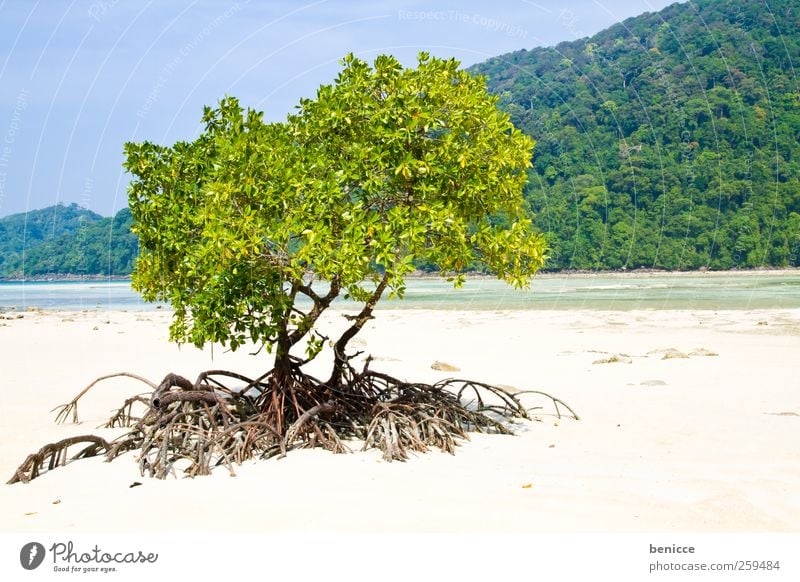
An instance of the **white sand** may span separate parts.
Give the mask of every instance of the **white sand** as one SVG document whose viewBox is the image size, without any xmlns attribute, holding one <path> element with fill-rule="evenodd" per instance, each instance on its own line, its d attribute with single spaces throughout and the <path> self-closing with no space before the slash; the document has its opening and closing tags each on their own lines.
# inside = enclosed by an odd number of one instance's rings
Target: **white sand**
<svg viewBox="0 0 800 582">
<path fill-rule="evenodd" d="M 458 376 L 553 393 L 574 407 L 583 420 L 556 419 L 547 401 L 538 422 L 520 425 L 517 436 L 477 435 L 453 456 L 435 452 L 415 457 L 407 463 L 385 463 L 375 451 L 338 456 L 320 451 L 295 451 L 285 459 L 247 463 L 231 479 L 223 467 L 210 477 L 158 481 L 140 476 L 132 453 L 106 464 L 99 458 L 76 462 L 24 485 L 0 485 L 0 522 L 4 531 L 306 531 L 773 531 L 800 531 L 800 310 L 775 311 L 501 312 L 382 311 L 360 339 L 376 359 L 372 366 L 409 379 L 434 380 L 454 375 L 429 368 L 434 359 L 461 367 Z M 80 424 L 55 425 L 50 409 L 68 400 L 97 376 L 127 369 L 158 381 L 170 370 L 190 377 L 207 368 L 229 368 L 256 375 L 268 368 L 268 357 L 205 351 L 170 345 L 167 340 L 167 312 L 49 313 L 0 320 L 0 474 L 3 483 L 27 454 L 46 443 L 77 434 L 117 434 L 97 427 L 126 396 L 140 391 L 140 383 L 119 378 L 97 386 L 80 404 Z M 672 348 L 686 354 L 701 347 L 719 355 L 667 359 L 652 351 Z M 619 354 L 631 363 L 592 363 Z"/>
</svg>

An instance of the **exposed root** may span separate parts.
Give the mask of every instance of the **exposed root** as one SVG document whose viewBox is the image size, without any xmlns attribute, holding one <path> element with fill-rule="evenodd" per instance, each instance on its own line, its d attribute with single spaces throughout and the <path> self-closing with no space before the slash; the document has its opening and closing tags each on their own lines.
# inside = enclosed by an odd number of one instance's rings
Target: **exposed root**
<svg viewBox="0 0 800 582">
<path fill-rule="evenodd" d="M 64 465 L 70 460 L 96 456 L 101 452 L 107 452 L 110 448 L 109 443 L 101 437 L 90 435 L 84 435 L 64 439 L 55 443 L 47 444 L 37 452 L 29 455 L 16 471 L 7 484 L 13 484 L 20 481 L 26 483 L 40 475 L 41 469 L 47 461 L 47 470 L 51 470 L 59 466 Z M 89 444 L 69 459 L 67 455 L 68 448 L 79 443 Z"/>
<path fill-rule="evenodd" d="M 554 405 L 556 414 L 559 419 L 563 418 L 559 405 L 563 406 L 575 420 L 580 420 L 580 417 L 576 414 L 572 408 L 560 399 L 542 391 L 532 390 L 518 392 L 517 395 L 526 394 L 536 394 L 544 396 L 550 399 Z"/>
<path fill-rule="evenodd" d="M 156 385 L 150 381 L 140 376 L 126 372 L 121 372 L 103 376 L 96 379 L 85 388 L 70 402 L 55 408 L 50 412 L 58 411 L 56 422 L 61 423 L 66 421 L 71 412 L 73 424 L 78 422 L 78 413 L 77 408 L 78 400 L 84 395 L 93 387 L 100 382 L 107 379 L 118 377 L 129 377 L 140 381 L 150 386 L 151 388 L 156 389 Z"/>
<path fill-rule="evenodd" d="M 255 379 L 222 370 L 205 371 L 194 381 L 169 373 L 159 385 L 127 372 L 97 378 L 70 402 L 58 408 L 56 420 L 62 423 L 70 414 L 77 423 L 77 401 L 101 380 L 119 376 L 131 377 L 152 386 L 152 393 L 129 397 L 104 426 L 130 429 L 110 443 L 96 436 L 75 437 L 51 444 L 28 457 L 8 483 L 26 482 L 38 476 L 47 458 L 51 469 L 67 463 L 66 447 L 83 442 L 90 443 L 72 459 L 104 453 L 109 461 L 126 452 L 137 451 L 141 474 L 163 479 L 180 471 L 189 476 L 208 475 L 214 467 L 223 465 L 234 475 L 234 466 L 249 459 L 282 456 L 292 449 L 318 447 L 337 453 L 347 452 L 347 440 L 361 440 L 364 449 L 378 448 L 386 461 L 406 460 L 410 454 L 436 448 L 452 454 L 460 441 L 467 440 L 470 431 L 511 434 L 507 422 L 514 418 L 530 419 L 529 411 L 520 400 L 521 394 L 480 382 L 452 379 L 433 384 L 409 383 L 369 369 L 369 360 L 360 373 L 347 364 L 334 386 L 301 372 L 300 365 L 293 366 L 290 373 L 279 375 L 273 370 Z M 562 407 L 578 420 L 573 410 L 560 400 L 540 391 L 529 391 L 551 400 L 560 419 Z"/>
<path fill-rule="evenodd" d="M 145 396 L 141 394 L 128 398 L 107 422 L 105 426 L 109 428 L 122 427 L 127 428 L 132 426 L 137 422 L 141 420 L 141 417 L 137 417 L 133 415 L 133 405 L 139 403 L 149 408 L 149 400 L 144 397 Z"/>
</svg>

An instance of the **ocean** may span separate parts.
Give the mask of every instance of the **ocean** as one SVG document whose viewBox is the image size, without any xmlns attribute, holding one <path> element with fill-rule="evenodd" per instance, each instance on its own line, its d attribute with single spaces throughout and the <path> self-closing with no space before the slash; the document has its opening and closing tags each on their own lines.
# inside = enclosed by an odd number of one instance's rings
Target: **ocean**
<svg viewBox="0 0 800 582">
<path fill-rule="evenodd" d="M 730 309 L 800 308 L 800 271 L 774 271 L 776 272 L 660 273 L 540 275 L 534 279 L 529 290 L 516 290 L 497 280 L 488 278 L 469 278 L 462 288 L 454 289 L 452 284 L 436 277 L 410 279 L 403 299 L 383 300 L 378 307 L 384 309 L 503 310 L 564 310 L 577 309 L 600 310 L 669 309 L 719 310 Z M 0 282 L 0 310 L 37 308 L 55 310 L 150 310 L 169 306 L 146 303 L 131 289 L 129 281 L 96 281 Z M 336 309 L 352 309 L 356 305 L 339 299 L 332 307 Z"/>
</svg>

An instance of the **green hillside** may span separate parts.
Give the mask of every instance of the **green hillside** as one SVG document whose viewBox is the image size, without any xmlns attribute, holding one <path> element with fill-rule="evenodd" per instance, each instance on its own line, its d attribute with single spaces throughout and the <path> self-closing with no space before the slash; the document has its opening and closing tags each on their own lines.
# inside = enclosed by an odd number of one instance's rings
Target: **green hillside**
<svg viewBox="0 0 800 582">
<path fill-rule="evenodd" d="M 489 85 L 517 126 L 537 140 L 527 193 L 538 227 L 547 234 L 553 250 L 548 268 L 607 269 L 650 267 L 677 269 L 800 265 L 800 83 L 796 68 L 800 67 L 800 5 L 793 1 L 702 0 L 676 5 L 627 20 L 588 39 L 496 57 L 471 69 L 487 76 Z"/>
<path fill-rule="evenodd" d="M 137 237 L 130 232 L 131 220 L 130 212 L 126 207 L 113 218 L 106 218 L 73 204 L 68 206 L 60 205 L 0 219 L 0 278 L 20 277 L 23 273 L 22 255 L 23 237 L 25 242 L 25 256 L 24 273 L 26 277 L 49 275 L 126 275 L 131 272 L 138 249 Z"/>
</svg>

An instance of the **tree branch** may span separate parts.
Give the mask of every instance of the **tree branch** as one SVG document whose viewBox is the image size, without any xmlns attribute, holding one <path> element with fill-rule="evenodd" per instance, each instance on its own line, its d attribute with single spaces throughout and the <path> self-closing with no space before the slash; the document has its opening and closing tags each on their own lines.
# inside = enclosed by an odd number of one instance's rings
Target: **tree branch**
<svg viewBox="0 0 800 582">
<path fill-rule="evenodd" d="M 302 325 L 295 329 L 289 336 L 289 341 L 292 346 L 299 342 L 313 327 L 314 324 L 323 312 L 329 307 L 331 303 L 338 295 L 340 291 L 340 287 L 339 276 L 335 276 L 331 280 L 329 292 L 323 296 L 319 295 L 311 289 L 311 284 L 298 286 L 297 290 L 312 299 L 314 306 L 304 318 Z"/>
</svg>

